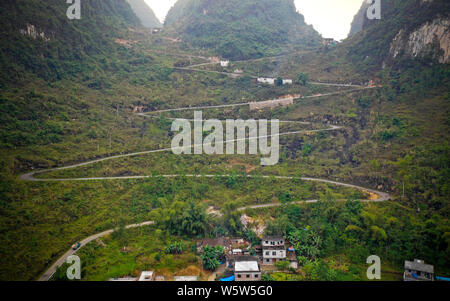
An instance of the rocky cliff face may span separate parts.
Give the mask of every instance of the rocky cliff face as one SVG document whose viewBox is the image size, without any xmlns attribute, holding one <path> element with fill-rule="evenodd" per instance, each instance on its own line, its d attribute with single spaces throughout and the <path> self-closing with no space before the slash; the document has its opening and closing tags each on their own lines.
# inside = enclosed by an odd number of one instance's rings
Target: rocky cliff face
<svg viewBox="0 0 450 301">
<path fill-rule="evenodd" d="M 411 59 L 443 64 L 449 63 L 450 43 L 450 1 L 446 0 L 381 0 L 381 20 L 368 20 L 366 14 L 368 6 L 365 0 L 353 22 L 349 40 L 350 49 L 349 53 L 353 60 L 364 61 L 364 64 L 374 69 L 384 66 L 403 64 L 404 59 Z"/>
<path fill-rule="evenodd" d="M 362 5 L 360 9 L 354 18 L 351 25 L 351 29 L 349 34 L 349 38 L 350 37 L 363 30 L 365 22 L 366 22 L 367 18 L 367 9 L 369 8 L 369 4 L 364 0 Z"/>
<path fill-rule="evenodd" d="M 441 63 L 449 63 L 450 59 L 450 19 L 437 18 L 431 22 L 428 22 L 424 24 L 417 29 L 409 33 L 402 29 L 398 33 L 391 44 L 390 51 L 390 55 L 395 58 L 401 55 L 406 55 L 413 58 L 424 58 L 428 57 Z"/>
</svg>

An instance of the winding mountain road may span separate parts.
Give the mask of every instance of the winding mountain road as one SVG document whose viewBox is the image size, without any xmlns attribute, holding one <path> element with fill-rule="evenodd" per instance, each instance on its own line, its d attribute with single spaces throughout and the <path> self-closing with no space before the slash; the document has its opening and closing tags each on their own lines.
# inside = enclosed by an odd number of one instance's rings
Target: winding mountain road
<svg viewBox="0 0 450 301">
<path fill-rule="evenodd" d="M 380 197 L 375 200 L 360 200 L 364 202 L 381 202 L 391 200 L 391 195 L 387 193 L 355 185 L 322 179 L 305 177 L 297 178 L 299 177 L 283 176 L 257 176 L 247 175 L 248 178 L 263 178 L 267 179 L 272 178 L 283 180 L 291 180 L 300 179 L 303 181 L 310 181 L 319 182 L 356 189 L 365 192 L 369 192 L 377 195 Z M 55 262 L 51 266 L 37 281 L 49 281 L 59 266 L 65 263 L 68 257 L 76 253 L 76 252 L 87 244 L 97 239 L 113 233 L 116 229 L 112 229 L 90 236 L 82 240 L 80 248 L 76 250 L 70 249 Z M 282 206 L 282 203 L 270 203 L 268 204 L 251 205 L 238 208 L 237 211 L 244 211 L 248 209 L 258 209 Z M 166 175 L 162 177 L 168 178 L 179 177 L 183 176 L 188 177 L 204 177 L 209 178 L 222 177 L 226 177 L 230 175 Z M 139 177 L 123 177 L 101 178 L 88 178 L 83 180 L 103 180 L 107 179 L 111 180 L 122 179 L 150 178 L 153 176 L 141 176 Z M 154 221 L 149 221 L 138 224 L 127 225 L 125 228 L 128 229 L 146 226 L 154 224 Z M 293 204 L 310 203 L 315 203 L 320 200 L 306 200 L 304 201 L 299 201 L 293 202 Z"/>
<path fill-rule="evenodd" d="M 172 151 L 172 148 L 159 149 L 125 154 L 121 154 L 60 167 L 43 170 L 34 171 L 21 175 L 20 179 L 24 181 L 37 182 L 89 181 L 118 180 L 135 179 L 142 179 L 156 177 L 147 175 L 135 176 L 107 177 L 56 178 L 36 178 L 35 175 L 54 171 L 72 169 L 110 160 L 135 156 Z M 391 200 L 391 195 L 387 193 L 351 184 L 343 183 L 324 179 L 304 177 L 284 176 L 267 176 L 245 175 L 249 178 L 257 178 L 285 180 L 296 180 L 320 182 L 333 185 L 353 188 L 368 193 L 376 194 L 378 198 L 374 200 L 361 200 L 365 202 L 381 202 Z M 244 103 L 210 106 L 203 106 L 179 108 L 161 110 L 144 113 L 135 114 L 142 117 L 154 117 L 150 114 L 155 114 L 167 112 L 174 112 L 201 109 L 224 108 L 248 105 L 251 103 Z M 369 86 L 364 86 L 341 84 L 310 82 L 314 85 L 326 85 L 340 87 L 356 87 L 356 89 L 300 97 L 299 99 L 314 98 L 345 93 L 374 88 Z M 74 254 L 80 249 L 74 250 L 70 249 L 50 266 L 38 280 L 41 281 L 48 281 L 56 271 L 58 267 L 62 265 L 68 257 Z M 287 132 L 276 134 L 279 136 L 294 135 L 308 133 L 340 130 L 343 127 L 332 125 L 326 128 L 313 130 L 307 130 Z M 192 174 L 188 175 L 168 174 L 161 176 L 165 178 L 186 177 L 206 178 L 225 177 L 231 176 L 226 174 L 220 175 L 196 175 Z M 113 233 L 116 229 L 112 229 L 87 237 L 81 241 L 81 248 L 87 244 L 99 238 Z M 281 206 L 281 203 L 251 205 L 236 209 L 239 211 L 243 211 L 247 209 L 254 209 Z M 126 226 L 127 229 L 146 226 L 154 224 L 153 220 L 141 223 Z M 208 71 L 187 67 L 177 69 L 204 72 L 210 72 L 231 75 L 228 73 L 213 71 Z M 307 122 L 295 121 L 280 121 L 280 123 L 292 123 L 311 124 Z M 294 203 L 313 203 L 318 202 L 318 200 L 307 200 Z M 223 143 L 244 140 L 251 140 L 248 138 L 224 141 Z M 268 135 L 260 138 L 267 138 L 272 137 L 272 135 Z"/>
<path fill-rule="evenodd" d="M 84 239 L 80 242 L 81 246 L 76 250 L 70 249 L 55 262 L 51 266 L 48 270 L 46 270 L 42 276 L 37 281 L 49 281 L 56 271 L 58 267 L 59 267 L 65 263 L 68 257 L 74 254 L 88 243 L 112 233 L 116 230 L 112 229 L 88 237 Z M 128 229 L 140 227 L 149 225 L 153 225 L 155 223 L 152 221 L 148 221 L 142 223 L 129 225 L 124 228 Z"/>
</svg>

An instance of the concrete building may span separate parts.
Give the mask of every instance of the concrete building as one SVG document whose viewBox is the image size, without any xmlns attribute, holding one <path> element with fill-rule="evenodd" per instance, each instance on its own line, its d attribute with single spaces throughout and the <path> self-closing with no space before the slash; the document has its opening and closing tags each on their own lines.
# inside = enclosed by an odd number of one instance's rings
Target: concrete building
<svg viewBox="0 0 450 301">
<path fill-rule="evenodd" d="M 293 80 L 291 79 L 283 79 L 283 85 L 292 85 L 293 84 Z"/>
<path fill-rule="evenodd" d="M 276 79 L 274 78 L 259 78 L 258 77 L 257 82 L 265 84 L 274 85 L 275 85 L 275 83 Z"/>
<path fill-rule="evenodd" d="M 250 108 L 250 110 L 260 110 L 268 108 L 271 109 L 282 106 L 286 106 L 291 105 L 294 103 L 294 97 L 292 96 L 287 96 L 285 97 L 273 100 L 264 101 L 258 102 L 253 102 L 249 104 Z"/>
<path fill-rule="evenodd" d="M 261 281 L 261 273 L 259 265 L 256 257 L 244 256 L 243 257 L 239 257 L 235 259 L 234 267 L 234 271 L 235 281 Z"/>
<path fill-rule="evenodd" d="M 221 60 L 220 63 L 221 67 L 228 67 L 230 63 L 230 61 L 228 60 Z"/>
<path fill-rule="evenodd" d="M 287 255 L 286 257 L 289 262 L 289 267 L 294 269 L 298 269 L 298 262 L 295 250 L 293 247 L 291 247 L 287 249 Z"/>
<path fill-rule="evenodd" d="M 434 279 L 434 266 L 432 265 L 424 264 L 426 263 L 422 260 L 414 259 L 414 261 L 405 261 L 405 271 L 403 277 L 404 281 L 433 281 Z"/>
<path fill-rule="evenodd" d="M 154 277 L 155 275 L 153 271 L 143 271 L 140 276 L 138 281 L 154 281 Z"/>
<path fill-rule="evenodd" d="M 243 254 L 243 250 L 241 249 L 233 249 L 232 251 L 232 255 L 241 255 Z"/>
<path fill-rule="evenodd" d="M 263 237 L 262 242 L 263 264 L 268 265 L 274 264 L 275 262 L 286 259 L 286 250 L 285 241 L 283 237 L 279 236 L 275 236 L 271 237 Z"/>
</svg>

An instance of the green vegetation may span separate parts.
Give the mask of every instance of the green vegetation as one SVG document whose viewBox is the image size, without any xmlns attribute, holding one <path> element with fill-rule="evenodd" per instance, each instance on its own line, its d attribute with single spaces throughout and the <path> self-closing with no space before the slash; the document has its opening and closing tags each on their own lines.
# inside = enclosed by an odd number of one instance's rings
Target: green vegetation
<svg viewBox="0 0 450 301">
<path fill-rule="evenodd" d="M 78 22 L 69 22 L 65 16 L 66 4 L 62 1 L 2 1 L 1 7 L 0 86 L 0 274 L 1 280 L 34 280 L 75 242 L 108 229 L 119 228 L 114 234 L 89 244 L 78 252 L 83 260 L 83 280 L 101 280 L 128 275 L 137 276 L 141 270 L 154 270 L 170 279 L 176 274 L 190 271 L 206 280 L 208 275 L 203 269 L 214 270 L 220 260 L 221 251 L 211 248 L 200 259 L 194 252 L 194 239 L 207 237 L 242 236 L 256 245 L 260 242 L 251 225 L 246 229 L 241 222 L 242 212 L 236 209 L 250 205 L 281 203 L 280 208 L 248 209 L 246 213 L 265 226 L 267 234 L 283 234 L 295 246 L 301 269 L 297 274 L 279 265 L 279 271 L 263 275 L 263 280 L 365 280 L 366 257 L 377 253 L 382 259 L 382 280 L 398 280 L 404 260 L 419 258 L 433 264 L 440 275 L 450 275 L 449 180 L 450 176 L 449 117 L 450 74 L 448 65 L 402 58 L 381 68 L 390 40 L 403 25 L 415 26 L 434 17 L 437 10 L 444 12 L 448 4 L 442 1 L 427 2 L 429 7 L 418 16 L 413 7 L 419 1 L 393 1 L 399 17 L 387 9 L 384 21 L 331 50 L 302 51 L 319 43 L 319 35 L 306 26 L 289 1 L 216 1 L 224 8 L 216 9 L 216 2 L 195 1 L 196 9 L 186 16 L 181 6 L 194 1 L 180 1 L 172 11 L 163 32 L 154 36 L 140 26 L 126 1 L 90 1 L 83 6 L 83 18 Z M 178 117 L 191 118 L 190 113 L 174 113 L 143 117 L 132 114 L 141 107 L 146 111 L 190 106 L 227 104 L 269 99 L 288 94 L 312 95 L 347 90 L 343 88 L 312 85 L 308 81 L 365 83 L 376 78 L 377 88 L 338 95 L 300 99 L 292 106 L 252 113 L 248 107 L 204 110 L 205 118 L 255 118 L 306 121 L 311 125 L 282 125 L 282 131 L 322 129 L 330 125 L 343 126 L 338 130 L 280 137 L 280 164 L 261 168 L 258 156 L 178 156 L 162 153 L 111 160 L 67 170 L 56 170 L 36 176 L 44 178 L 96 177 L 154 175 L 150 179 L 106 181 L 24 182 L 18 177 L 29 171 L 63 166 L 118 154 L 161 149 L 171 145 L 170 118 Z M 299 46 L 285 56 L 249 62 L 232 62 L 232 69 L 239 68 L 250 74 L 296 78 L 300 85 L 260 86 L 245 75 L 236 79 L 220 74 L 174 70 L 173 66 L 205 63 L 204 57 L 218 55 L 233 58 L 262 57 L 288 50 Z M 390 192 L 395 200 L 383 203 L 367 203 L 354 200 L 374 197 L 354 189 L 307 181 L 257 177 L 262 175 L 324 178 Z M 127 231 L 125 225 L 154 220 L 156 225 Z M 20 33 L 31 25 L 49 40 Z M 189 178 L 187 174 L 229 174 L 225 177 Z M 174 29 L 182 33 L 185 42 L 170 41 Z M 292 202 L 318 198 L 319 203 L 297 205 Z M 55 281 L 65 277 L 61 268 L 55 275 Z M 175 179 L 159 176 L 169 173 L 181 175 Z M 297 31 L 302 38 L 291 36 L 290 29 Z"/>
<path fill-rule="evenodd" d="M 185 250 L 185 246 L 184 246 L 183 242 L 175 242 L 166 247 L 165 252 L 167 254 L 181 254 Z"/>
<path fill-rule="evenodd" d="M 165 22 L 169 29 L 173 30 L 189 43 L 201 48 L 206 47 L 214 50 L 214 52 L 224 57 L 235 60 L 274 54 L 279 52 L 289 45 L 298 45 L 303 48 L 317 47 L 320 43 L 320 36 L 313 28 L 305 24 L 303 16 L 297 13 L 294 3 L 289 0 L 222 0 L 218 1 L 194 0 L 184 0 L 177 2 L 169 12 Z"/>
<path fill-rule="evenodd" d="M 159 230 L 152 226 L 145 226 L 147 227 L 126 230 L 123 238 L 113 235 L 94 241 L 83 248 L 77 253 L 81 260 L 82 267 L 81 271 L 82 281 L 105 281 L 111 278 L 128 277 L 139 277 L 141 271 L 153 271 L 160 276 L 164 276 L 168 280 L 172 280 L 175 275 L 179 275 L 194 274 L 203 278 L 207 277 L 206 273 L 202 271 L 200 259 L 193 253 L 189 251 L 194 244 L 188 240 L 179 240 L 175 243 L 183 244 L 187 249 L 181 253 L 169 254 L 163 250 L 173 244 L 173 239 L 179 239 Z M 64 266 L 57 271 L 53 280 L 60 281 L 66 280 Z"/>
<path fill-rule="evenodd" d="M 298 82 L 302 85 L 306 85 L 307 81 L 308 81 L 309 77 L 307 74 L 303 73 L 299 73 L 297 77 Z"/>
<path fill-rule="evenodd" d="M 207 245 L 207 246 L 203 247 L 203 253 L 199 256 L 202 260 L 203 266 L 206 270 L 209 270 L 214 271 L 220 264 L 220 260 L 223 260 L 224 250 L 222 246 L 211 247 Z"/>
</svg>

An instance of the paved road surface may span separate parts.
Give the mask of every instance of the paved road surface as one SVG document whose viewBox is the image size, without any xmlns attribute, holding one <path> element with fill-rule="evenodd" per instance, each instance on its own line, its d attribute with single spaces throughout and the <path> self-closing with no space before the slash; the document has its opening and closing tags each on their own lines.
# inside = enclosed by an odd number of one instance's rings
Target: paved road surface
<svg viewBox="0 0 450 301">
<path fill-rule="evenodd" d="M 361 200 L 365 202 L 381 202 L 391 200 L 391 195 L 387 193 L 351 184 L 328 180 L 308 177 L 301 177 L 300 179 L 304 181 L 309 181 L 320 182 L 340 186 L 352 188 L 365 192 L 369 192 L 378 195 L 378 199 L 374 200 Z M 67 257 L 77 252 L 71 249 L 70 249 L 53 264 L 39 279 L 39 281 L 48 281 L 56 271 L 58 267 L 62 265 L 66 261 Z M 88 243 L 101 237 L 105 236 L 114 232 L 114 230 L 112 229 L 88 237 L 81 241 L 81 248 Z M 274 207 L 281 206 L 281 203 L 269 203 L 271 204 L 252 205 L 243 207 L 236 209 L 239 211 L 243 211 L 247 209 L 253 209 Z M 149 178 L 153 176 L 138 176 L 136 177 L 122 177 L 100 178 L 72 179 L 70 180 L 104 180 L 127 179 Z M 168 178 L 179 177 L 183 176 L 188 177 L 205 177 L 209 178 L 222 177 L 226 177 L 230 175 L 164 175 L 163 177 Z M 267 179 L 272 178 L 283 180 L 291 180 L 298 179 L 298 177 L 284 176 L 257 176 L 247 175 L 248 178 L 263 178 Z M 148 221 L 140 224 L 134 224 L 126 226 L 127 229 L 145 226 L 154 224 L 154 221 Z M 304 201 L 293 202 L 297 204 L 304 203 L 315 203 L 319 200 L 308 200 Z"/>
<path fill-rule="evenodd" d="M 61 181 L 86 181 L 136 179 L 150 178 L 154 176 L 135 176 L 113 177 L 88 177 L 84 178 L 38 179 L 34 177 L 37 174 L 52 171 L 70 169 L 93 164 L 109 160 L 121 158 L 162 152 L 171 151 L 171 148 L 161 149 L 117 155 L 66 166 L 44 170 L 34 171 L 28 173 L 20 176 L 21 180 L 38 182 Z M 322 179 L 302 177 L 300 180 L 320 182 L 357 189 L 362 191 L 374 193 L 379 196 L 377 200 L 363 200 L 369 202 L 380 202 L 389 200 L 392 197 L 387 193 L 370 189 L 355 185 Z M 139 113 L 138 115 L 144 117 L 150 117 L 146 114 L 202 109 L 219 108 L 248 105 L 250 103 L 240 103 L 227 105 L 179 108 L 156 111 L 148 113 Z M 59 267 L 66 261 L 67 257 L 77 252 L 71 249 L 62 256 L 39 278 L 40 282 L 49 280 Z M 338 84 L 320 83 L 313 82 L 312 84 L 348 87 L 358 87 L 358 89 L 301 97 L 304 98 L 315 98 L 367 89 L 374 87 L 365 87 L 353 85 Z M 324 129 L 287 132 L 278 134 L 278 136 L 327 131 L 333 131 L 341 129 L 342 127 L 333 125 Z M 88 237 L 81 241 L 81 247 L 92 241 L 112 233 L 116 230 L 112 229 Z M 205 177 L 209 178 L 222 177 L 226 177 L 230 175 L 182 175 L 169 174 L 161 177 L 170 178 L 183 176 L 188 177 Z M 246 175 L 250 178 L 273 178 L 283 180 L 293 180 L 299 178 L 290 176 L 260 176 Z M 251 208 L 265 208 L 269 207 L 280 206 L 280 203 L 256 205 L 238 208 L 239 211 Z M 153 224 L 153 220 L 139 224 L 133 224 L 125 227 L 130 228 L 140 227 Z M 176 68 L 178 69 L 206 72 L 204 70 L 200 70 L 185 68 Z M 235 139 L 223 142 L 229 142 L 243 140 L 248 140 L 248 137 L 243 139 Z M 318 202 L 316 200 L 308 200 L 302 202 L 311 203 Z M 297 121 L 279 121 L 282 122 L 291 122 L 306 123 Z M 208 71 L 209 72 L 229 74 L 224 72 Z M 267 138 L 273 136 L 268 134 Z"/>
<path fill-rule="evenodd" d="M 80 249 L 90 242 L 97 239 L 110 234 L 116 230 L 112 229 L 88 237 L 84 239 L 80 242 L 82 247 L 76 250 L 70 249 L 55 262 L 37 281 L 49 281 L 56 271 L 58 267 L 59 267 L 65 263 L 67 258 L 76 253 Z M 153 220 L 152 221 L 145 222 L 138 224 L 134 224 L 126 226 L 126 229 L 135 228 L 154 224 Z"/>
</svg>

